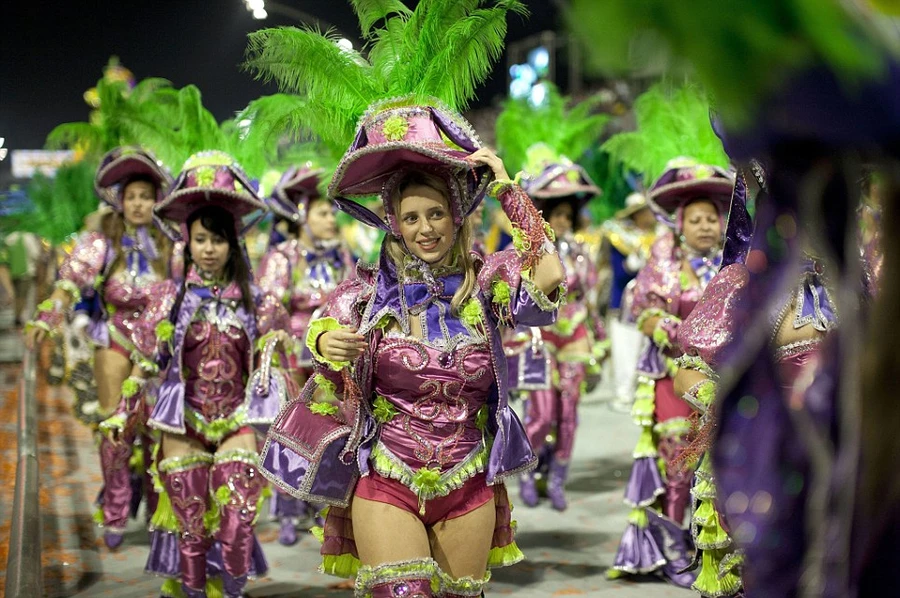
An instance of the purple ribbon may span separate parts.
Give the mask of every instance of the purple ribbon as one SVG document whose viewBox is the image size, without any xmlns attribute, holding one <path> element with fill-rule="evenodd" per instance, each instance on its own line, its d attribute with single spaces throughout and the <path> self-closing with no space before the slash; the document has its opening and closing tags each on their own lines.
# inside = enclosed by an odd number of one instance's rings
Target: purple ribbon
<svg viewBox="0 0 900 598">
<path fill-rule="evenodd" d="M 305 256 L 308 267 L 309 274 L 308 278 L 311 280 L 317 280 L 329 283 L 333 282 L 331 273 L 334 271 L 341 271 L 344 265 L 339 245 L 325 250 L 307 250 Z"/>
<path fill-rule="evenodd" d="M 122 237 L 121 241 L 121 245 L 126 261 L 126 270 L 137 275 L 145 274 L 150 271 L 150 261 L 155 260 L 159 258 L 159 254 L 155 244 L 146 226 L 139 226 L 135 231 L 133 235 L 126 232 Z"/>
<path fill-rule="evenodd" d="M 691 267 L 697 276 L 701 283 L 701 287 L 705 288 L 714 277 L 720 268 L 722 261 L 722 253 L 717 253 L 713 258 L 701 257 L 695 257 L 690 259 L 690 263 Z"/>
<path fill-rule="evenodd" d="M 461 321 L 450 314 L 450 305 L 453 296 L 463 281 L 463 274 L 448 274 L 448 275 L 423 282 L 404 282 L 402 286 L 407 307 L 411 314 L 420 314 L 424 309 L 427 328 L 427 339 L 430 343 L 443 339 L 446 343 L 458 334 L 468 334 Z M 448 335 L 443 334 L 445 327 Z"/>
<path fill-rule="evenodd" d="M 823 284 L 821 274 L 821 265 L 814 260 L 808 258 L 803 260 L 803 271 L 806 275 L 801 285 L 803 296 L 802 306 L 797 315 L 799 320 L 804 323 L 812 323 L 815 328 L 820 331 L 826 331 L 833 325 L 836 320 L 834 308 Z"/>
</svg>

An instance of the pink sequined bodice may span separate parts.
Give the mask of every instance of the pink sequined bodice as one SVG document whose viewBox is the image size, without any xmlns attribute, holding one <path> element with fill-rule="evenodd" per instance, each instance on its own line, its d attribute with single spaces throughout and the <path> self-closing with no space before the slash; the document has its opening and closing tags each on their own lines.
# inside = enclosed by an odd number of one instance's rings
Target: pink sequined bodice
<svg viewBox="0 0 900 598">
<path fill-rule="evenodd" d="M 103 286 L 103 298 L 109 317 L 109 322 L 123 337 L 117 340 L 124 342 L 132 337 L 134 326 L 137 321 L 150 301 L 149 290 L 157 280 L 156 276 L 151 273 L 133 281 L 125 273 L 114 275 Z"/>
<path fill-rule="evenodd" d="M 192 322 L 184 342 L 183 364 L 186 375 L 185 384 L 185 400 L 190 407 L 204 416 L 207 421 L 230 416 L 243 400 L 246 378 L 250 370 L 249 357 L 249 341 L 246 334 L 237 322 L 212 322 L 205 319 Z"/>
<path fill-rule="evenodd" d="M 436 468 L 445 471 L 460 463 L 477 448 L 481 446 L 482 433 L 476 425 L 476 415 L 487 400 L 490 388 L 494 381 L 489 348 L 486 344 L 463 345 L 448 355 L 415 339 L 408 337 L 385 337 L 379 345 L 375 357 L 375 392 L 389 402 L 395 413 L 394 417 L 381 425 L 380 444 L 413 470 L 422 467 Z"/>
</svg>

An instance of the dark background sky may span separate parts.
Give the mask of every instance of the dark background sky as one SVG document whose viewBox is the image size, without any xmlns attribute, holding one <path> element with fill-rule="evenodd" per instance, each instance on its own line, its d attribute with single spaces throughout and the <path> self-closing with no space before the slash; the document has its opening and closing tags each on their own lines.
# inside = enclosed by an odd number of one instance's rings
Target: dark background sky
<svg viewBox="0 0 900 598">
<path fill-rule="evenodd" d="M 253 19 L 241 0 L 159 0 L 155 1 L 109 0 L 16 0 L 4 3 L 0 33 L 0 135 L 9 149 L 33 149 L 42 147 L 46 135 L 57 123 L 86 120 L 90 112 L 81 95 L 97 82 L 109 57 L 116 54 L 138 79 L 150 76 L 166 78 L 179 88 L 191 82 L 200 88 L 205 104 L 220 121 L 230 117 L 252 99 L 276 91 L 274 87 L 262 85 L 240 70 L 248 32 L 266 27 L 299 24 L 295 18 L 279 13 L 269 1 L 269 18 L 262 21 Z M 282 0 L 278 3 L 290 11 L 317 16 L 359 45 L 357 20 L 348 3 L 342 0 Z M 555 28 L 558 20 L 555 0 L 528 0 L 531 18 L 509 17 L 509 42 L 536 32 Z M 504 91 L 506 82 L 505 57 L 495 70 L 493 78 L 481 90 L 479 102 L 489 102 Z M 5 174 L 9 170 L 8 158 L 1 167 Z"/>
</svg>

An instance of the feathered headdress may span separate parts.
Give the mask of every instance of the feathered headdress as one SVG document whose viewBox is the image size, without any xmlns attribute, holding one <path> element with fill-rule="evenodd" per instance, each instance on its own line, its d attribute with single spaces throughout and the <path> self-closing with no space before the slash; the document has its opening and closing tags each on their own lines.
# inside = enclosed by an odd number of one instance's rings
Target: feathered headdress
<svg viewBox="0 0 900 598">
<path fill-rule="evenodd" d="M 637 130 L 615 134 L 600 147 L 609 153 L 612 159 L 620 162 L 633 171 L 642 174 L 646 185 L 652 184 L 666 171 L 671 160 L 683 156 L 691 158 L 698 163 L 725 168 L 729 166 L 729 159 L 711 125 L 709 104 L 702 92 L 695 86 L 687 85 L 674 88 L 661 83 L 655 85 L 638 97 L 634 104 L 634 111 L 637 124 Z"/>
<path fill-rule="evenodd" d="M 496 121 L 496 134 L 498 149 L 510 171 L 523 171 L 522 186 L 536 199 L 582 194 L 586 199 L 601 192 L 581 166 L 575 163 L 597 140 L 609 119 L 607 114 L 591 114 L 598 103 L 598 98 L 590 98 L 568 109 L 566 99 L 561 96 L 555 86 L 548 84 L 545 104 L 535 107 L 527 99 L 508 99 Z"/>
<path fill-rule="evenodd" d="M 485 7 L 484 0 L 422 0 L 413 11 L 397 0 L 351 0 L 367 45 L 365 54 L 338 45 L 334 36 L 308 28 L 279 28 L 250 33 L 247 66 L 260 79 L 277 82 L 282 91 L 296 94 L 302 99 L 294 117 L 302 133 L 317 136 L 331 150 L 346 154 L 337 169 L 329 191 L 341 208 L 365 223 L 397 234 L 397 228 L 390 201 L 385 201 L 388 223 L 350 198 L 380 193 L 384 202 L 399 170 L 408 167 L 424 168 L 447 177 L 454 220 L 459 224 L 480 198 L 477 190 L 489 181 L 471 168 L 464 158 L 482 145 L 470 126 L 458 113 L 474 95 L 476 86 L 486 78 L 502 50 L 508 12 L 526 13 L 523 4 L 516 0 L 502 0 Z"/>
</svg>

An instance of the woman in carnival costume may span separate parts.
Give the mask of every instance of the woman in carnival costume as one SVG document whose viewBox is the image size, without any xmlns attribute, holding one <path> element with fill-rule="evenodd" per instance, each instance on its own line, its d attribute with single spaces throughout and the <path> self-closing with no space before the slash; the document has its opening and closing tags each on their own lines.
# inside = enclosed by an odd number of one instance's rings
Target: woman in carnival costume
<svg viewBox="0 0 900 598">
<path fill-rule="evenodd" d="M 163 432 L 155 462 L 162 488 L 160 504 L 151 522 L 151 548 L 146 571 L 172 578 L 163 585 L 163 596 L 206 597 L 210 584 L 227 597 L 240 596 L 249 576 L 265 574 L 267 566 L 253 530 L 266 483 L 257 468 L 257 442 L 253 424 L 270 424 L 291 381 L 270 367 L 275 346 L 290 347 L 288 316 L 278 299 L 253 286 L 249 265 L 239 239 L 244 230 L 241 218 L 266 206 L 233 158 L 221 152 L 202 152 L 189 158 L 171 191 L 155 210 L 159 217 L 181 224 L 186 274 L 182 281 L 167 281 L 152 288 L 152 300 L 134 328 L 133 337 L 137 352 L 130 388 L 124 389 L 119 412 L 100 426 L 114 440 L 128 429 L 129 414 L 138 404 L 145 377 L 163 371 L 158 400 L 148 420 L 149 426 Z M 207 575 L 221 576 L 221 585 L 207 579 Z M 256 380 L 255 367 L 270 384 Z"/>
<path fill-rule="evenodd" d="M 104 217 L 101 231 L 85 233 L 59 270 L 59 280 L 51 297 L 39 305 L 35 319 L 26 326 L 26 345 L 30 348 L 41 342 L 48 333 L 55 333 L 64 322 L 66 311 L 85 299 L 95 298 L 99 308 L 89 334 L 97 348 L 94 355 L 94 365 L 100 409 L 105 417 L 115 411 L 123 386 L 130 373 L 135 349 L 132 339 L 133 328 L 151 300 L 150 288 L 170 275 L 171 244 L 157 225 L 153 209 L 171 184 L 171 177 L 148 152 L 137 148 L 125 147 L 112 150 L 102 159 L 95 181 L 96 193 L 114 209 Z M 122 542 L 133 494 L 129 464 L 136 433 L 133 427 L 123 441 L 114 443 L 105 438 L 100 439 L 100 456 L 104 485 L 99 501 L 106 546 L 116 549 Z M 144 438 L 145 449 L 150 439 Z"/>
<path fill-rule="evenodd" d="M 340 135 L 350 145 L 329 189 L 341 209 L 386 233 L 377 267 L 358 267 L 357 278 L 339 285 L 320 319 L 312 321 L 306 343 L 316 359 L 316 374 L 271 427 L 261 462 L 275 483 L 303 498 L 331 504 L 322 533 L 325 572 L 356 577 L 356 596 L 388 597 L 479 596 L 489 577 L 488 567 L 510 564 L 522 558 L 515 544 L 504 480 L 536 465 L 521 424 L 507 405 L 506 372 L 499 327 L 547 324 L 554 320 L 564 274 L 544 222 L 524 192 L 508 178 L 501 160 L 484 148 L 462 116 L 439 100 L 458 107 L 470 97 L 475 83 L 489 72 L 490 57 L 502 43 L 507 10 L 522 7 L 510 1 L 490 8 L 424 1 L 412 12 L 400 4 L 355 4 L 371 44 L 369 58 L 328 49 L 335 64 L 317 65 L 307 56 L 293 55 L 297 71 L 279 80 L 308 96 L 310 108 L 321 110 L 354 96 L 345 88 L 321 90 L 322 79 L 309 83 L 312 69 L 343 67 L 344 81 L 358 78 L 372 96 L 358 127 Z M 489 186 L 518 232 L 517 248 L 482 258 L 470 252 L 471 230 L 465 219 L 474 209 Z M 253 35 L 250 64 L 264 71 L 283 50 L 319 43 L 321 36 L 311 31 L 275 30 Z M 352 199 L 378 193 L 388 216 L 384 221 Z M 381 18 L 387 20 L 384 29 L 370 29 Z M 480 34 L 470 36 L 477 21 Z M 385 95 L 400 96 L 378 102 Z"/>
<path fill-rule="evenodd" d="M 317 191 L 323 170 L 304 167 L 293 167 L 287 170 L 276 185 L 267 203 L 272 211 L 287 223 L 289 239 L 272 247 L 262 259 L 257 274 L 257 283 L 261 289 L 279 298 L 289 311 L 291 318 L 291 333 L 296 338 L 305 338 L 310 321 L 317 318 L 328 298 L 340 282 L 352 276 L 356 260 L 339 238 L 333 204 Z M 295 522 L 298 517 L 314 516 L 318 509 L 277 490 L 272 509 L 281 522 L 279 540 L 282 544 L 291 545 L 297 542 Z M 301 353 L 290 357 L 291 374 L 298 385 L 302 386 L 313 373 L 313 362 L 311 353 L 304 347 Z"/>
<path fill-rule="evenodd" d="M 626 501 L 633 509 L 615 559 L 612 575 L 660 572 L 676 585 L 689 586 L 693 581 L 693 574 L 680 572 L 690 563 L 690 545 L 682 525 L 690 499 L 691 471 L 686 471 L 681 454 L 689 442 L 691 408 L 673 392 L 674 359 L 681 355 L 675 338 L 681 321 L 689 315 L 718 269 L 721 259 L 721 239 L 733 184 L 733 178 L 722 169 L 683 159 L 674 161 L 649 191 L 649 197 L 666 219 L 673 232 L 663 236 L 654 244 L 650 260 L 637 276 L 632 311 L 638 327 L 650 340 L 638 363 L 638 388 L 631 414 L 643 431 L 634 453 L 635 460 L 626 490 Z"/>
<path fill-rule="evenodd" d="M 596 141 L 607 121 L 607 116 L 590 114 L 596 102 L 590 99 L 567 110 L 565 100 L 554 87 L 549 87 L 545 105 L 533 107 L 525 100 L 509 100 L 497 120 L 497 146 L 506 159 L 522 168 L 520 176 L 524 188 L 548 221 L 556 239 L 556 247 L 566 271 L 567 297 L 556 322 L 540 331 L 537 339 L 525 344 L 532 348 L 519 354 L 514 365 L 523 373 L 544 371 L 549 358 L 551 375 L 547 385 L 529 393 L 525 426 L 533 449 L 540 455 L 549 433 L 555 432 L 555 442 L 548 448 L 548 475 L 547 492 L 553 509 L 562 511 L 568 508 L 564 490 L 577 427 L 577 406 L 586 386 L 587 368 L 597 369 L 605 354 L 605 329 L 599 312 L 596 292 L 598 273 L 589 249 L 574 239 L 581 209 L 588 201 L 601 193 L 582 167 L 572 162 L 567 156 L 579 157 Z M 520 495 L 526 506 L 537 506 L 539 499 L 534 473 L 528 472 L 521 478 Z M 547 351 L 536 351 L 541 346 Z"/>
<path fill-rule="evenodd" d="M 547 490 L 552 508 L 561 512 L 567 508 L 564 487 L 573 450 L 577 424 L 577 406 L 586 386 L 588 367 L 597 368 L 605 355 L 605 329 L 597 307 L 597 270 L 588 250 L 573 237 L 580 210 L 589 199 L 600 194 L 600 189 L 594 185 L 584 170 L 563 156 L 558 156 L 551 162 L 547 161 L 536 175 L 524 175 L 523 187 L 547 219 L 556 239 L 555 243 L 566 272 L 566 298 L 556 323 L 541 329 L 542 343 L 548 349 L 552 372 L 550 388 L 532 391 L 527 402 L 525 424 L 529 439 L 535 452 L 540 453 L 549 434 L 555 430 L 555 440 L 549 456 Z M 535 507 L 538 502 L 538 493 L 533 473 L 525 473 L 521 479 L 520 496 L 526 506 Z"/>
</svg>

